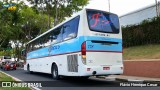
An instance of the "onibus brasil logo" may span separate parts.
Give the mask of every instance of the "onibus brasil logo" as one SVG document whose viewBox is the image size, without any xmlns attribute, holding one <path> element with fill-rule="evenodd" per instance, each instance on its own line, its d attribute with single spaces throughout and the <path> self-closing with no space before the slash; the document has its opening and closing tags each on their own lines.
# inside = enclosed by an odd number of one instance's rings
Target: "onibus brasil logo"
<svg viewBox="0 0 160 90">
<path fill-rule="evenodd" d="M 3 4 L 2 6 L 3 8 L 7 8 L 7 10 L 12 11 L 16 10 L 16 4 Z"/>
</svg>

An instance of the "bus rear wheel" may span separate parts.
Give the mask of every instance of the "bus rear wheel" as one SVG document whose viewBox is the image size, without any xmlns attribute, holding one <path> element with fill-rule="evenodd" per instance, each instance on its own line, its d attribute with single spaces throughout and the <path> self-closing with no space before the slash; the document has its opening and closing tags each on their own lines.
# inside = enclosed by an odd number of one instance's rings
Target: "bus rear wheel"
<svg viewBox="0 0 160 90">
<path fill-rule="evenodd" d="M 56 64 L 55 63 L 52 67 L 52 76 L 54 80 L 59 80 L 60 76 L 58 74 L 58 68 Z"/>
</svg>

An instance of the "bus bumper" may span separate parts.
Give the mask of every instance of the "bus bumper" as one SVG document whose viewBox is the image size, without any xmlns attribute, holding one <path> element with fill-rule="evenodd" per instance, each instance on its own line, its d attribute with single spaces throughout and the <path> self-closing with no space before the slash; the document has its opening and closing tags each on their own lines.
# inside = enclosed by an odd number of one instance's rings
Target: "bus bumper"
<svg viewBox="0 0 160 90">
<path fill-rule="evenodd" d="M 81 69 L 79 73 L 80 73 L 80 76 L 94 76 L 109 75 L 114 75 L 123 74 L 123 65 L 116 65 L 112 66 L 86 66 L 82 69 Z"/>
</svg>

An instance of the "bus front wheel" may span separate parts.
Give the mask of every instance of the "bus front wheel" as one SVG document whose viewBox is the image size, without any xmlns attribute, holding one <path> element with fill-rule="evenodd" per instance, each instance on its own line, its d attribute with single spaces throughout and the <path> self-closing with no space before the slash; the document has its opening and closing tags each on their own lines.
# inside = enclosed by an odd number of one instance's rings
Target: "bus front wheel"
<svg viewBox="0 0 160 90">
<path fill-rule="evenodd" d="M 54 80 L 58 80 L 60 77 L 58 74 L 58 68 L 56 64 L 55 63 L 52 67 L 52 76 Z"/>
</svg>

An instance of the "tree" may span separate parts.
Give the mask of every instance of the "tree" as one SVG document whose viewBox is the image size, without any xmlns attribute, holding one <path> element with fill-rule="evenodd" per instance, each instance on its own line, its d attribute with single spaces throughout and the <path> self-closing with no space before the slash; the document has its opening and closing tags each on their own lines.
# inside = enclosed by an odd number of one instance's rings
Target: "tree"
<svg viewBox="0 0 160 90">
<path fill-rule="evenodd" d="M 16 47 L 15 46 L 16 50 L 15 48 L 16 52 L 17 50 L 16 55 L 18 55 L 18 59 L 19 57 L 19 51 L 20 51 L 19 47 L 21 43 L 23 48 L 24 44 L 25 43 L 36 37 L 40 34 L 41 34 L 45 31 L 47 30 L 47 26 L 45 22 L 47 22 L 48 21 L 46 17 L 48 16 L 44 15 L 43 14 L 44 18 L 40 18 L 40 14 L 37 12 L 32 8 L 31 8 L 23 3 L 22 1 L 21 3 L 17 4 L 17 8 L 20 10 L 17 10 L 17 15 L 14 15 L 14 17 L 17 17 L 18 16 L 17 20 L 16 19 L 12 21 L 14 22 L 15 21 L 17 21 L 17 23 L 16 23 L 12 31 L 15 35 L 14 38 L 11 39 L 14 43 Z"/>
<path fill-rule="evenodd" d="M 72 12 L 76 12 L 82 9 L 84 5 L 85 6 L 88 2 L 90 0 L 26 0 L 28 1 L 35 7 L 42 12 L 43 12 L 48 14 L 48 18 L 51 18 L 50 17 L 50 16 L 54 18 L 54 25 L 56 25 L 61 22 L 66 18 L 64 17 L 69 17 L 74 13 Z M 50 27 L 50 21 L 47 22 L 49 22 L 48 26 Z M 49 20 L 51 19 L 47 19 Z"/>
<path fill-rule="evenodd" d="M 8 47 L 9 43 L 10 42 L 8 42 L 10 37 L 11 31 L 10 32 L 11 27 L 9 26 L 11 23 L 11 14 L 6 11 L 6 9 L 1 7 L 0 10 L 0 18 L 1 16 L 0 21 L 0 50 Z M 0 6 L 2 6 L 2 4 L 4 3 L 0 2 Z"/>
<path fill-rule="evenodd" d="M 1 47 L 4 51 L 4 48 L 6 48 L 10 45 L 9 42 L 13 42 L 11 43 L 14 44 L 15 51 L 15 55 L 19 58 L 20 46 L 24 46 L 24 42 L 25 43 L 36 37 L 38 35 L 42 33 L 47 30 L 47 26 L 46 22 L 48 21 L 47 17 L 48 16 L 44 14 L 42 19 L 41 16 L 38 11 L 36 11 L 28 6 L 23 2 L 18 2 L 20 3 L 15 3 L 17 8 L 17 10 L 13 11 L 8 11 L 7 8 L 2 8 L 0 12 L 0 18 L 1 16 L 0 23 L 0 49 Z M 2 5 L 2 1 L 0 4 Z M 51 20 L 53 20 L 52 18 Z"/>
</svg>

